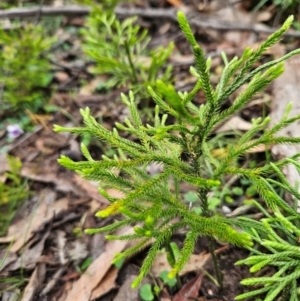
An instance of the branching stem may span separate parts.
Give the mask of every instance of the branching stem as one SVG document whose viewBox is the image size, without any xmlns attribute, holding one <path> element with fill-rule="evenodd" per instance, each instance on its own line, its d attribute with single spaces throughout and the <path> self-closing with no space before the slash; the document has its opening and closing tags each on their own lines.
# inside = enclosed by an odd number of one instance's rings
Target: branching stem
<svg viewBox="0 0 300 301">
<path fill-rule="evenodd" d="M 212 257 L 214 268 L 218 283 L 219 283 L 220 287 L 220 291 L 222 291 L 223 287 L 223 278 L 218 262 L 217 257 L 214 251 L 214 240 L 212 237 L 208 237 L 209 245 L 209 251 Z M 210 217 L 210 213 L 207 195 L 208 193 L 208 189 L 202 188 L 198 190 L 198 194 L 200 199 L 202 212 L 202 216 L 206 217 Z M 200 160 L 199 160 L 202 154 L 202 150 L 203 136 L 202 137 L 201 134 L 198 135 L 200 144 L 198 147 L 197 153 L 193 161 L 194 170 L 197 175 L 201 177 L 201 171 Z"/>
<path fill-rule="evenodd" d="M 208 237 L 209 244 L 208 242 L 209 250 L 210 254 L 211 254 L 214 267 L 214 268 L 218 283 L 220 287 L 220 292 L 222 292 L 223 288 L 223 276 L 219 266 L 218 260 L 216 255 L 214 251 L 214 240 L 212 237 Z"/>
<path fill-rule="evenodd" d="M 133 83 L 138 83 L 138 79 L 136 73 L 136 72 L 132 59 L 130 52 L 130 50 L 129 45 L 127 41 L 126 40 L 124 45 L 125 47 L 126 55 L 127 55 L 131 70 L 132 70 Z"/>
</svg>

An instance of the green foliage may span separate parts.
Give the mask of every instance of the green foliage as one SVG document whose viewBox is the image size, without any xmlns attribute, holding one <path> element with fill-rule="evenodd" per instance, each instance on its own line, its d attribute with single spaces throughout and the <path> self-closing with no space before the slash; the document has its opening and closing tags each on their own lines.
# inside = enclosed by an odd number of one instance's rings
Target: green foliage
<svg viewBox="0 0 300 301">
<path fill-rule="evenodd" d="M 148 283 L 143 285 L 142 286 L 139 293 L 142 300 L 147 301 L 151 301 L 155 299 L 154 295 L 152 291 L 152 286 Z"/>
<path fill-rule="evenodd" d="M 90 266 L 93 261 L 93 258 L 89 256 L 89 257 L 86 258 L 80 265 L 81 266 L 76 266 L 76 270 L 80 273 L 82 273 Z"/>
<path fill-rule="evenodd" d="M 13 7 L 18 5 L 18 1 L 17 0 L 13 0 L 7 1 L 9 0 L 5 1 L 6 0 L 2 1 L 1 0 L 0 7 L 1 9 L 5 9 Z"/>
<path fill-rule="evenodd" d="M 298 4 L 299 6 L 299 0 L 272 0 L 273 5 L 278 7 L 279 9 L 283 11 L 288 9 L 292 9 L 297 7 Z M 260 0 L 258 4 L 255 6 L 255 10 L 258 10 L 262 8 L 268 1 L 269 0 Z"/>
<path fill-rule="evenodd" d="M 298 289 L 298 284 L 300 277 L 300 249 L 299 245 L 300 231 L 300 216 L 298 212 L 292 208 L 288 211 L 283 208 L 274 210 L 270 214 L 257 203 L 253 202 L 265 216 L 258 225 L 255 221 L 244 217 L 240 220 L 251 236 L 256 243 L 264 247 L 264 251 L 260 251 L 256 248 L 248 248 L 253 253 L 248 258 L 238 261 L 237 265 L 245 264 L 251 266 L 250 272 L 255 273 L 270 265 L 276 272 L 271 276 L 266 277 L 262 275 L 242 280 L 242 284 L 250 286 L 257 286 L 254 290 L 243 294 L 236 297 L 236 301 L 257 296 L 265 296 L 263 301 L 282 300 L 298 301 L 300 296 Z M 280 182 L 270 179 L 266 180 L 271 183 L 274 187 L 282 188 L 293 196 L 296 202 L 300 199 L 300 195 L 285 178 L 281 171 L 273 164 L 271 164 L 275 173 L 279 176 Z M 299 168 L 299 163 L 293 160 L 288 161 Z M 297 203 L 294 207 L 297 208 Z"/>
<path fill-rule="evenodd" d="M 103 9 L 107 10 L 111 10 L 114 9 L 116 5 L 120 2 L 122 1 L 120 0 L 73 0 L 74 3 L 81 5 L 89 5 L 94 7 L 97 6 L 99 7 L 100 5 Z M 131 1 L 126 1 L 129 2 Z"/>
<path fill-rule="evenodd" d="M 142 285 L 139 293 L 142 300 L 147 301 L 151 301 L 155 299 L 155 295 L 158 296 L 162 290 L 163 287 L 166 286 L 173 287 L 175 286 L 177 282 L 175 278 L 170 279 L 168 276 L 169 272 L 167 271 L 162 271 L 161 273 L 160 271 L 159 278 L 161 279 L 162 283 L 161 287 L 156 284 L 153 287 L 148 283 Z"/>
<path fill-rule="evenodd" d="M 23 27 L 9 30 L 0 29 L 0 46 L 1 50 L 0 55 L 0 84 L 3 90 L 1 108 L 3 110 L 7 109 L 21 112 L 25 107 L 34 112 L 41 108 L 46 99 L 46 95 L 44 89 L 52 79 L 52 75 L 50 71 L 50 64 L 48 59 L 46 53 L 54 42 L 54 38 L 45 37 L 42 27 L 30 24 Z"/>
<path fill-rule="evenodd" d="M 13 300 L 18 300 L 21 296 L 20 290 L 19 288 L 24 286 L 27 280 L 24 276 L 22 272 L 20 275 L 15 275 L 11 277 L 0 277 L 0 294 L 4 293 L 9 291 L 14 293 L 14 297 Z M 7 248 L 4 255 L 0 260 L 0 269 L 1 271 L 6 261 L 9 254 L 10 249 L 13 243 L 12 241 L 9 246 Z"/>
<path fill-rule="evenodd" d="M 158 79 L 153 87 L 148 87 L 148 91 L 157 105 L 155 109 L 154 124 L 144 125 L 137 109 L 133 92 L 129 93 L 129 97 L 122 95 L 122 100 L 129 107 L 130 116 L 123 124 L 117 123 L 113 131 L 108 130 L 91 116 L 88 108 L 80 110 L 85 126 L 73 128 L 65 128 L 55 125 L 54 129 L 58 132 L 69 132 L 82 135 L 87 133 L 118 149 L 119 155 L 112 159 L 105 157 L 98 162 L 93 159 L 86 146 L 82 144 L 81 149 L 87 161 L 75 162 L 64 156 L 59 159 L 59 163 L 69 169 L 74 170 L 87 179 L 97 181 L 100 187 L 99 192 L 112 203 L 108 208 L 95 214 L 102 218 L 121 213 L 125 218 L 103 228 L 86 230 L 87 233 L 112 232 L 126 225 L 134 225 L 135 233 L 126 235 L 107 235 L 107 239 L 138 240 L 137 244 L 117 255 L 114 261 L 131 256 L 143 249 L 148 242 L 153 242 L 143 263 L 139 275 L 133 283 L 133 287 L 137 287 L 143 278 L 149 271 L 157 254 L 162 247 L 168 247 L 173 233 L 182 228 L 186 234 L 180 254 L 175 260 L 168 277 L 173 278 L 183 267 L 194 250 L 194 246 L 199 236 L 203 235 L 246 248 L 252 246 L 251 234 L 239 231 L 236 226 L 242 227 L 243 223 L 223 217 L 210 210 L 208 196 L 211 191 L 220 185 L 224 176 L 233 175 L 246 179 L 253 185 L 269 208 L 275 210 L 281 208 L 293 216 L 295 212 L 279 197 L 268 180 L 274 172 L 274 167 L 280 169 L 290 163 L 286 158 L 273 164 L 269 163 L 262 167 L 241 166 L 240 159 L 251 149 L 261 144 L 292 144 L 300 142 L 300 138 L 279 136 L 278 132 L 283 128 L 300 119 L 300 116 L 288 117 L 292 107 L 290 104 L 279 123 L 272 127 L 268 127 L 270 118 L 252 120 L 253 127 L 236 141 L 227 145 L 221 156 L 215 156 L 213 138 L 215 129 L 232 116 L 238 113 L 251 99 L 254 94 L 262 90 L 273 80 L 282 74 L 284 60 L 300 52 L 296 50 L 278 59 L 255 68 L 256 64 L 266 50 L 280 40 L 281 36 L 291 25 L 293 18 L 288 18 L 283 27 L 273 34 L 255 51 L 247 48 L 241 58 L 234 57 L 229 63 L 224 55 L 225 66 L 218 85 L 214 87 L 210 80 L 210 59 L 206 59 L 202 50 L 197 44 L 187 21 L 182 13 L 178 13 L 179 25 L 193 49 L 195 60 L 195 68 L 191 72 L 197 76 L 197 82 L 191 92 L 177 93 L 174 87 Z M 194 201 L 201 207 L 201 213 L 191 210 L 180 192 L 180 185 L 184 182 L 194 186 L 198 199 Z M 224 102 L 241 86 L 244 90 L 237 96 L 229 108 L 222 109 Z M 201 89 L 206 97 L 206 103 L 198 107 L 193 102 L 193 98 Z M 147 174 L 147 166 L 153 162 L 162 166 L 162 171 L 154 175 Z M 116 198 L 109 195 L 106 188 L 112 188 L 121 192 L 124 197 Z M 135 137 L 134 141 L 124 138 L 123 133 Z M 207 169 L 207 161 L 211 168 Z"/>
<path fill-rule="evenodd" d="M 29 191 L 27 183 L 23 181 L 20 174 L 22 165 L 20 159 L 11 156 L 7 156 L 10 168 L 9 172 L 4 173 L 4 177 L 7 178 L 5 182 L 0 181 L 0 235 L 2 236 L 6 234 L 7 228 L 9 224 L 14 216 L 16 211 L 19 207 L 21 202 L 29 195 Z"/>
<path fill-rule="evenodd" d="M 176 284 L 176 279 L 174 278 L 170 279 L 168 276 L 168 273 L 170 272 L 166 271 L 162 271 L 159 276 L 162 279 L 163 283 L 171 287 L 174 287 Z"/>
<path fill-rule="evenodd" d="M 171 67 L 167 67 L 162 73 L 162 69 L 171 53 L 174 45 L 170 44 L 166 47 L 159 47 L 151 51 L 147 48 L 150 41 L 146 30 L 142 30 L 139 25 L 135 25 L 136 17 L 128 18 L 122 21 L 118 20 L 115 14 L 112 10 L 103 10 L 100 6 L 95 6 L 92 11 L 87 20 L 86 28 L 82 30 L 83 40 L 83 49 L 87 56 L 94 60 L 96 64 L 92 71 L 95 74 L 106 74 L 110 76 L 105 83 L 106 88 L 118 87 L 122 86 L 130 89 L 135 92 L 143 92 L 148 85 L 153 85 L 157 77 L 167 82 L 170 79 Z"/>
</svg>

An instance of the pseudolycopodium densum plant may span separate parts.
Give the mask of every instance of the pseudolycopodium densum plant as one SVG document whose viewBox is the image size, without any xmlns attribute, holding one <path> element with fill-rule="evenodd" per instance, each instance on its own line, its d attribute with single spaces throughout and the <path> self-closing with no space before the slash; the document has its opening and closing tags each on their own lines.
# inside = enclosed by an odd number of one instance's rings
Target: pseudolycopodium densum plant
<svg viewBox="0 0 300 301">
<path fill-rule="evenodd" d="M 165 81 L 169 81 L 171 77 L 171 65 L 166 66 L 166 62 L 171 54 L 174 47 L 173 42 L 165 47 L 161 46 L 149 51 L 149 46 L 150 38 L 147 33 L 147 30 L 142 30 L 140 26 L 136 24 L 136 17 L 127 18 L 121 22 L 117 17 L 113 9 L 113 4 L 111 9 L 103 8 L 101 5 L 94 6 L 88 18 L 86 28 L 81 31 L 83 36 L 83 52 L 96 63 L 92 70 L 93 74 L 105 74 L 109 76 L 104 85 L 107 88 L 126 87 L 133 91 L 136 96 L 145 96 L 146 87 L 153 84 L 158 79 Z"/>
<path fill-rule="evenodd" d="M 298 301 L 300 297 L 299 287 L 298 283 L 300 278 L 300 221 L 299 206 L 300 194 L 296 188 L 287 180 L 281 170 L 275 164 L 271 163 L 274 173 L 278 179 L 268 178 L 266 183 L 273 192 L 279 189 L 289 193 L 294 199 L 294 206 L 286 207 L 279 206 L 270 212 L 257 202 L 252 200 L 253 205 L 257 207 L 264 216 L 259 222 L 245 217 L 240 217 L 239 221 L 244 229 L 249 233 L 256 244 L 264 248 L 257 248 L 247 247 L 251 253 L 250 257 L 237 261 L 236 265 L 244 264 L 250 266 L 250 272 L 254 273 L 260 272 L 259 277 L 253 277 L 240 281 L 244 285 L 256 287 L 252 290 L 240 295 L 234 299 L 239 300 L 247 299 L 251 300 L 255 297 L 260 297 L 264 296 L 264 301 L 282 300 Z M 299 155 L 294 158 L 290 158 L 286 159 L 289 163 L 294 165 L 300 172 L 300 164 L 296 160 Z M 273 268 L 273 273 L 270 277 L 270 269 L 266 270 L 267 277 L 261 270 L 267 266 Z"/>
<path fill-rule="evenodd" d="M 190 92 L 178 93 L 172 85 L 158 80 L 154 86 L 148 88 L 148 92 L 156 103 L 153 124 L 143 124 L 132 93 L 128 96 L 122 95 L 122 100 L 129 108 L 130 116 L 123 124 L 117 123 L 112 131 L 100 124 L 91 116 L 89 108 L 80 110 L 84 123 L 84 127 L 66 128 L 55 125 L 54 130 L 58 132 L 69 132 L 81 135 L 88 133 L 117 149 L 119 154 L 113 158 L 104 157 L 98 161 L 94 160 L 85 145 L 81 145 L 81 150 L 87 161 L 75 162 L 64 155 L 58 160 L 60 164 L 79 173 L 82 177 L 99 182 L 99 192 L 111 202 L 110 206 L 96 214 L 99 219 L 122 213 L 123 218 L 99 229 L 88 229 L 86 233 L 112 232 L 127 225 L 134 225 L 134 233 L 127 235 L 107 235 L 107 239 L 116 240 L 137 240 L 136 244 L 115 257 L 115 261 L 134 255 L 146 246 L 151 245 L 140 269 L 140 273 L 133 283 L 133 287 L 137 287 L 143 278 L 149 271 L 159 250 L 170 243 L 173 233 L 181 229 L 186 233 L 180 255 L 175 261 L 168 277 L 174 277 L 184 266 L 193 252 L 195 244 L 199 236 L 207 236 L 211 244 L 210 248 L 213 258 L 219 283 L 221 277 L 213 250 L 213 239 L 244 247 L 251 247 L 254 239 L 252 235 L 243 230 L 243 223 L 221 216 L 209 210 L 208 193 L 215 187 L 221 184 L 221 179 L 226 175 L 234 175 L 251 180 L 268 207 L 274 211 L 281 208 L 292 214 L 293 210 L 270 188 L 269 175 L 274 173 L 274 167 L 280 169 L 290 162 L 286 159 L 255 168 L 241 166 L 239 160 L 245 153 L 258 145 L 267 145 L 281 143 L 291 144 L 300 142 L 300 138 L 284 137 L 276 134 L 283 128 L 300 119 L 300 116 L 288 117 L 292 106 L 288 107 L 280 122 L 269 129 L 270 117 L 254 119 L 252 128 L 239 137 L 236 142 L 227 145 L 221 156 L 215 156 L 210 141 L 217 134 L 213 131 L 234 115 L 239 113 L 249 102 L 254 94 L 262 90 L 272 81 L 284 72 L 283 61 L 300 52 L 296 50 L 282 57 L 255 68 L 256 64 L 268 48 L 278 42 L 291 25 L 293 18 L 289 17 L 282 27 L 274 33 L 256 50 L 246 48 L 241 58 L 235 57 L 230 61 L 223 55 L 225 65 L 218 85 L 214 87 L 210 80 L 210 58 L 206 59 L 203 51 L 196 41 L 191 29 L 183 13 L 178 12 L 178 21 L 181 29 L 193 49 L 195 64 L 192 74 L 197 78 L 196 84 Z M 180 187 L 183 182 L 192 185 L 198 196 L 201 213 L 196 212 L 183 201 Z M 148 174 L 146 168 L 152 163 L 161 164 L 161 171 L 155 175 Z M 243 86 L 243 89 L 234 100 L 230 107 L 222 109 L 223 105 L 232 94 Z M 194 97 L 202 89 L 207 102 L 199 106 L 193 102 Z M 115 198 L 107 193 L 107 188 L 112 188 L 121 192 L 123 197 Z M 207 172 L 205 162 L 209 162 L 213 172 Z M 131 139 L 124 138 L 121 133 L 130 134 Z"/>
</svg>

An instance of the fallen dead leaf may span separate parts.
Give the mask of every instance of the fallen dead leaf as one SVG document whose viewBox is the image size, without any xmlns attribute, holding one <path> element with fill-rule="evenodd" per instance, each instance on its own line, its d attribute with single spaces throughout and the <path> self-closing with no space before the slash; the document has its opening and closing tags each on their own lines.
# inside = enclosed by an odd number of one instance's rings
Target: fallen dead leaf
<svg viewBox="0 0 300 301">
<path fill-rule="evenodd" d="M 67 245 L 66 250 L 67 255 L 71 258 L 72 261 L 79 262 L 84 259 L 89 255 L 86 244 L 85 242 L 79 239 L 78 239 Z"/>
<path fill-rule="evenodd" d="M 13 301 L 18 300 L 20 296 L 20 292 L 17 290 L 15 291 L 4 291 L 2 294 L 2 301 Z"/>
<path fill-rule="evenodd" d="M 261 11 L 257 12 L 256 19 L 257 22 L 264 22 L 268 21 L 272 18 L 273 14 L 269 11 L 263 10 L 265 11 Z"/>
<path fill-rule="evenodd" d="M 81 88 L 78 94 L 81 96 L 89 96 L 93 94 L 97 87 L 101 84 L 102 84 L 107 81 L 107 76 L 103 75 L 99 76 L 96 77 L 96 78 L 92 80 L 87 84 Z"/>
<path fill-rule="evenodd" d="M 238 116 L 234 116 L 227 121 L 220 127 L 216 130 L 216 133 L 220 133 L 228 131 L 247 131 L 252 128 L 253 125 L 249 122 L 245 121 L 245 120 Z"/>
<path fill-rule="evenodd" d="M 64 82 L 68 81 L 70 78 L 68 74 L 69 73 L 67 73 L 63 71 L 58 71 L 57 73 L 56 71 L 55 78 L 55 79 L 61 83 Z"/>
<path fill-rule="evenodd" d="M 107 273 L 103 279 L 96 287 L 92 292 L 92 294 L 90 298 L 90 300 L 94 300 L 99 298 L 113 289 L 117 287 L 116 282 L 117 276 L 118 278 L 119 269 L 115 268 L 117 267 L 112 266 Z"/>
<path fill-rule="evenodd" d="M 19 251 L 26 242 L 31 239 L 35 231 L 40 230 L 41 226 L 48 222 L 56 215 L 57 215 L 63 211 L 67 210 L 68 206 L 68 198 L 63 198 L 55 201 L 56 195 L 57 194 L 49 190 L 46 190 L 41 193 L 39 202 L 37 203 L 36 208 L 33 209 L 31 214 L 25 217 L 9 227 L 7 237 L 14 237 L 15 241 L 10 249 L 13 253 Z"/>
<path fill-rule="evenodd" d="M 212 256 L 208 253 L 203 252 L 197 255 L 195 254 L 192 254 L 189 260 L 182 270 L 179 273 L 180 277 L 190 272 L 196 271 L 196 272 L 202 269 L 207 262 L 211 257 Z M 156 277 L 158 277 L 161 272 L 164 271 L 169 271 L 172 269 L 171 268 L 166 257 L 166 252 L 159 254 L 156 258 L 151 269 L 151 273 Z M 214 251 L 215 254 L 218 254 L 228 250 L 228 245 L 225 245 Z"/>
<path fill-rule="evenodd" d="M 125 281 L 120 288 L 117 294 L 113 300 L 116 301 L 122 301 L 126 300 L 135 301 L 139 301 L 141 300 L 139 294 L 139 289 L 132 289 L 131 285 L 134 280 L 136 279 L 137 275 L 138 274 L 133 274 L 127 276 Z M 142 281 L 141 286 L 147 283 L 151 284 L 150 283 L 150 279 L 146 277 Z"/>
<path fill-rule="evenodd" d="M 40 294 L 42 296 L 47 295 L 57 283 L 59 281 L 60 281 L 62 274 L 66 271 L 66 267 L 60 267 L 51 278 L 51 279 L 47 281 L 47 285 L 44 288 Z"/>
<path fill-rule="evenodd" d="M 66 238 L 66 234 L 64 231 L 60 230 L 59 229 L 56 233 L 57 235 L 56 239 L 57 243 L 57 251 L 60 264 L 64 265 L 65 264 L 66 264 L 68 260 L 67 259 L 65 248 L 67 239 Z"/>
<path fill-rule="evenodd" d="M 39 263 L 34 270 L 34 271 L 31 276 L 29 282 L 26 287 L 23 295 L 21 301 L 32 301 L 37 291 L 39 290 L 43 283 L 45 278 L 46 272 L 46 264 L 42 263 Z"/>
<path fill-rule="evenodd" d="M 10 252 L 7 250 L 0 250 L 0 272 L 5 269 L 5 267 L 16 261 L 17 261 L 18 257 L 16 253 L 12 252 Z"/>
<path fill-rule="evenodd" d="M 110 204 L 108 200 L 99 194 L 98 187 L 99 186 L 95 183 L 90 182 L 84 179 L 80 176 L 76 174 L 75 174 L 73 178 L 73 180 L 75 184 L 80 186 L 85 192 L 86 190 L 87 195 L 94 199 L 98 200 L 99 201 L 104 204 Z"/>
<path fill-rule="evenodd" d="M 4 173 L 5 172 L 10 170 L 9 164 L 7 158 L 5 154 L 0 154 L 0 174 Z"/>
<path fill-rule="evenodd" d="M 80 175 L 75 174 L 70 178 L 63 176 L 58 176 L 56 171 L 50 172 L 45 166 L 44 168 L 31 163 L 27 163 L 22 166 L 21 174 L 22 176 L 32 180 L 44 183 L 52 183 L 56 185 L 56 189 L 57 191 L 66 193 L 71 192 L 79 196 L 87 197 L 87 196 L 100 202 L 100 203 L 108 205 L 109 201 L 105 198 L 99 194 L 97 185 L 96 184 L 84 179 Z"/>
<path fill-rule="evenodd" d="M 92 292 L 104 278 L 111 266 L 111 262 L 115 254 L 120 252 L 126 248 L 128 241 L 108 241 L 105 248 L 104 252 L 89 266 L 85 273 L 81 275 L 80 279 L 74 282 L 70 290 L 65 294 L 61 296 L 60 301 L 88 300 L 92 300 Z M 130 227 L 125 227 L 116 234 L 129 234 L 133 233 L 133 229 Z"/>
<path fill-rule="evenodd" d="M 47 122 L 51 120 L 52 118 L 52 116 L 43 114 L 44 115 L 36 114 L 32 113 L 30 110 L 26 109 L 25 111 L 28 116 L 31 120 L 33 124 L 40 125 L 44 126 L 42 127 L 46 129 L 47 129 Z"/>
<path fill-rule="evenodd" d="M 161 292 L 160 297 L 160 301 L 172 301 L 171 297 L 167 289 L 166 290 L 165 286 Z"/>
<path fill-rule="evenodd" d="M 14 236 L 7 236 L 5 237 L 0 237 L 0 244 L 6 244 L 10 243 L 14 240 Z"/>
<path fill-rule="evenodd" d="M 44 249 L 44 244 L 50 233 L 50 232 L 49 228 L 43 235 L 42 237 L 38 239 L 37 243 L 34 243 L 33 246 L 26 246 L 18 258 L 15 262 L 7 266 L 8 267 L 4 270 L 7 271 L 13 271 L 17 270 L 21 268 L 23 269 L 32 270 L 36 265 Z"/>
<path fill-rule="evenodd" d="M 183 3 L 179 0 L 167 0 L 168 3 L 175 7 L 179 7 L 183 6 Z"/>
<path fill-rule="evenodd" d="M 208 253 L 203 252 L 198 255 L 194 254 L 192 254 L 189 260 L 185 266 L 180 272 L 179 275 L 181 276 L 193 271 L 197 271 L 203 268 L 204 266 L 210 258 L 212 256 Z M 157 256 L 152 267 L 151 272 L 155 277 L 158 277 L 161 272 L 164 271 L 169 271 L 172 269 L 168 262 L 167 258 L 166 257 L 166 253 L 162 253 Z"/>
<path fill-rule="evenodd" d="M 201 287 L 204 276 L 204 274 L 205 273 L 201 272 L 199 274 L 190 281 L 184 285 L 183 286 L 178 293 L 174 296 L 173 301 L 188 301 L 190 300 L 198 297 L 200 287 Z"/>
</svg>

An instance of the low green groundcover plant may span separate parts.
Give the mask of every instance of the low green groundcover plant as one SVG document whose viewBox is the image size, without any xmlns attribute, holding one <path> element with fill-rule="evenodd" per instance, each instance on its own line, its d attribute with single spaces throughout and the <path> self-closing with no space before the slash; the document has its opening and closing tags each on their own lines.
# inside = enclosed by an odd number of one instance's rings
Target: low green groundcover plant
<svg viewBox="0 0 300 301">
<path fill-rule="evenodd" d="M 105 88 L 126 87 L 134 92 L 136 98 L 144 96 L 145 98 L 146 87 L 153 84 L 158 78 L 164 81 L 170 81 L 172 65 L 164 66 L 173 49 L 173 42 L 165 47 L 158 47 L 149 51 L 149 45 L 150 39 L 146 30 L 142 30 L 140 26 L 136 24 L 136 17 L 128 18 L 122 21 L 118 20 L 117 16 L 113 10 L 113 4 L 111 9 L 104 9 L 102 5 L 95 5 L 87 20 L 86 28 L 81 30 L 83 37 L 83 52 L 96 63 L 92 70 L 93 74 L 105 74 L 110 76 L 103 84 Z"/>
<path fill-rule="evenodd" d="M 278 174 L 279 182 L 275 183 L 288 191 L 295 191 L 286 181 L 280 170 L 287 164 L 297 164 L 298 155 L 258 167 L 241 165 L 241 158 L 250 150 L 258 145 L 285 144 L 300 143 L 300 138 L 281 136 L 278 131 L 300 119 L 300 115 L 293 117 L 288 116 L 293 106 L 289 105 L 278 124 L 269 127 L 270 117 L 260 118 L 252 120 L 252 128 L 225 147 L 222 156 L 214 156 L 215 144 L 210 142 L 217 135 L 213 131 L 234 115 L 239 113 L 249 102 L 254 94 L 262 90 L 272 81 L 284 72 L 283 61 L 296 54 L 300 53 L 299 49 L 277 59 L 256 67 L 257 63 L 268 48 L 277 43 L 290 26 L 294 18 L 289 17 L 282 27 L 261 44 L 257 50 L 246 48 L 240 58 L 235 57 L 230 61 L 223 55 L 225 66 L 217 86 L 213 87 L 210 78 L 210 58 L 206 59 L 203 50 L 199 46 L 183 13 L 178 12 L 178 20 L 180 27 L 193 49 L 195 65 L 191 72 L 197 79 L 195 86 L 190 92 L 178 93 L 172 85 L 159 80 L 147 90 L 156 103 L 153 124 L 143 124 L 132 92 L 128 96 L 122 95 L 122 100 L 129 108 L 130 116 L 123 124 L 117 123 L 112 132 L 100 124 L 91 116 L 89 108 L 80 110 L 85 126 L 72 128 L 67 128 L 54 125 L 55 132 L 69 132 L 81 135 L 89 134 L 105 142 L 118 150 L 118 155 L 111 159 L 105 156 L 99 161 L 94 160 L 85 145 L 81 144 L 81 150 L 87 161 L 75 162 L 63 155 L 58 162 L 69 169 L 76 171 L 85 178 L 99 182 L 99 192 L 112 203 L 109 207 L 97 213 L 97 217 L 103 218 L 121 213 L 124 218 L 118 219 L 119 214 L 112 224 L 98 229 L 87 229 L 86 233 L 112 232 L 127 225 L 134 225 L 134 233 L 126 235 L 107 235 L 108 240 L 138 240 L 135 245 L 115 256 L 115 262 L 135 254 L 151 243 L 138 275 L 132 286 L 137 287 L 150 270 L 157 254 L 164 246 L 168 252 L 173 233 L 181 229 L 186 234 L 179 257 L 168 256 L 172 268 L 168 276 L 173 279 L 189 259 L 199 236 L 207 236 L 216 272 L 217 279 L 221 285 L 222 278 L 213 249 L 214 239 L 251 249 L 254 243 L 261 243 L 264 237 L 271 241 L 275 238 L 276 242 L 289 244 L 295 258 L 291 266 L 287 265 L 273 277 L 293 277 L 294 282 L 283 282 L 294 288 L 296 279 L 300 276 L 300 262 L 296 256 L 297 234 L 291 226 L 299 217 L 298 213 L 279 196 L 272 180 L 274 173 Z M 230 219 L 220 215 L 214 210 L 210 210 L 209 193 L 221 185 L 221 179 L 229 175 L 247 179 L 256 189 L 268 209 L 272 214 L 262 221 L 255 221 L 247 219 Z M 180 188 L 184 182 L 193 186 L 198 198 L 193 204 L 202 210 L 195 210 L 186 202 Z M 282 292 L 274 293 L 274 280 L 261 278 L 261 283 L 266 286 L 258 293 L 267 295 L 265 300 L 274 300 L 268 294 L 279 296 Z M 200 89 L 204 94 L 207 102 L 199 106 L 192 101 Z M 161 165 L 161 171 L 154 175 L 148 173 L 147 168 L 152 162 Z M 278 245 L 263 244 L 275 255 L 285 250 Z M 229 107 L 224 109 L 224 104 L 240 87 L 243 87 Z M 124 197 L 115 198 L 107 192 L 108 187 L 119 190 Z M 252 265 L 258 262 L 253 254 L 242 263 Z M 268 265 L 273 255 L 266 251 L 263 266 Z M 289 295 L 291 300 L 297 300 L 294 291 Z M 131 137 L 135 137 L 135 140 L 124 138 L 124 133 Z M 210 170 L 206 167 L 209 162 Z M 283 260 L 277 258 L 279 263 Z"/>
<path fill-rule="evenodd" d="M 15 28 L 8 30 L 0 29 L 0 83 L 2 94 L 1 99 L 0 110 L 9 110 L 15 112 L 24 112 L 25 107 L 34 113 L 44 105 L 48 96 L 45 94 L 45 89 L 51 81 L 53 76 L 51 70 L 51 65 L 47 53 L 55 41 L 55 38 L 45 36 L 45 32 L 41 26 L 36 26 L 28 24 L 23 27 Z"/>
<path fill-rule="evenodd" d="M 9 164 L 10 171 L 3 174 L 7 180 L 4 183 L 0 180 L 0 234 L 1 236 L 5 235 L 9 225 L 14 217 L 15 213 L 22 203 L 31 193 L 27 182 L 22 180 L 21 174 L 21 170 L 22 164 L 19 158 L 7 155 L 7 159 Z"/>
</svg>

